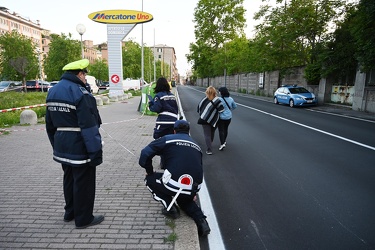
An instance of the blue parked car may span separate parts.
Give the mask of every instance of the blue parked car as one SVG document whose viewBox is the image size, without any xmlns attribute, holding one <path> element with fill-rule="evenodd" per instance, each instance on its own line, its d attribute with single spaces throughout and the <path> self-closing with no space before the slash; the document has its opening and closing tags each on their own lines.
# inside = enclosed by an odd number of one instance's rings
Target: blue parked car
<svg viewBox="0 0 375 250">
<path fill-rule="evenodd" d="M 296 85 L 286 85 L 277 89 L 274 94 L 274 103 L 277 104 L 287 104 L 291 107 L 300 106 L 308 106 L 317 105 L 317 99 L 314 94 L 310 92 L 306 89 L 304 87 L 300 87 Z"/>
</svg>

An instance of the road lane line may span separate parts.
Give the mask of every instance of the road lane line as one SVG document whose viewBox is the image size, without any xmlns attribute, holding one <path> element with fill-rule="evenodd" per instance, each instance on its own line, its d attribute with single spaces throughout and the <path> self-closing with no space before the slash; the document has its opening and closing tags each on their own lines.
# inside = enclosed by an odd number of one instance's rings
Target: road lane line
<svg viewBox="0 0 375 250">
<path fill-rule="evenodd" d="M 211 201 L 207 188 L 204 178 L 203 179 L 202 186 L 198 194 L 199 198 L 199 202 L 201 206 L 203 213 L 207 216 L 207 220 L 211 230 L 210 234 L 207 236 L 208 240 L 209 248 L 215 250 L 225 250 L 224 244 L 223 241 L 218 223 L 216 217 Z M 176 94 L 178 99 L 178 105 L 180 108 L 180 114 L 185 120 L 186 118 L 183 111 L 183 110 L 178 93 L 176 90 Z"/>
<path fill-rule="evenodd" d="M 313 130 L 339 139 L 364 147 L 369 149 L 375 151 L 375 147 L 370 146 L 353 140 L 337 135 L 318 129 L 307 125 L 290 120 L 273 114 L 254 108 L 241 104 L 237 103 L 238 106 L 241 106 L 245 108 L 251 109 L 258 112 L 277 118 L 294 124 Z"/>
<path fill-rule="evenodd" d="M 311 109 L 305 109 L 310 111 L 312 112 L 321 113 L 331 115 L 347 118 L 356 120 L 368 122 L 373 123 L 375 123 L 375 121 L 361 118 L 345 115 L 332 113 L 324 111 Z"/>
</svg>

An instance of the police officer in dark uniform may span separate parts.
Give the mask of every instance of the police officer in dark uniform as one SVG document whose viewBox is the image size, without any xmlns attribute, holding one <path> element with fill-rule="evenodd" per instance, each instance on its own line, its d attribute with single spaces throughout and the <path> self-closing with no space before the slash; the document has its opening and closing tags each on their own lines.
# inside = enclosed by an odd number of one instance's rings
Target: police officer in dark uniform
<svg viewBox="0 0 375 250">
<path fill-rule="evenodd" d="M 180 216 L 179 207 L 189 216 L 195 221 L 200 236 L 207 236 L 210 232 L 210 228 L 201 209 L 194 200 L 195 196 L 200 189 L 203 180 L 202 153 L 200 148 L 196 142 L 189 136 L 189 123 L 184 120 L 177 120 L 174 125 L 174 134 L 166 135 L 152 142 L 142 150 L 138 164 L 146 170 L 145 184 L 151 192 L 155 201 L 160 201 L 163 205 L 162 213 L 167 216 L 175 219 Z M 152 158 L 156 155 L 163 155 L 165 162 L 165 168 L 164 173 L 153 172 Z M 178 206 L 174 203 L 177 202 Z"/>
<path fill-rule="evenodd" d="M 157 118 L 153 136 L 155 140 L 156 139 L 161 137 L 167 134 L 173 134 L 173 127 L 175 122 L 178 118 L 178 107 L 175 95 L 170 91 L 170 86 L 166 78 L 162 77 L 157 80 L 154 90 L 156 94 L 154 98 L 149 103 L 149 107 L 150 111 L 158 113 L 158 117 Z"/>
<path fill-rule="evenodd" d="M 75 220 L 76 228 L 81 229 L 101 223 L 104 219 L 103 215 L 93 216 L 93 210 L 95 197 L 96 181 L 96 167 L 102 163 L 102 142 L 99 130 L 101 119 L 97 108 L 95 99 L 85 86 L 85 77 L 87 73 L 87 68 L 89 64 L 89 60 L 84 59 L 67 64 L 63 69 L 65 72 L 62 76 L 58 84 L 48 92 L 46 102 L 47 106 L 46 111 L 46 128 L 49 139 L 53 149 L 53 159 L 62 164 L 62 168 L 64 172 L 63 185 L 65 204 L 65 209 L 64 222 Z"/>
</svg>

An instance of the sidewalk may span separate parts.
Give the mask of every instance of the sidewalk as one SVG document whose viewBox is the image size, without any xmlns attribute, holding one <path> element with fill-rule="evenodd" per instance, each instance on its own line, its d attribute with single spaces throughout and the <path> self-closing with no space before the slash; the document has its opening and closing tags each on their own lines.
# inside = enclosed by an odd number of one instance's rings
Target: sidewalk
<svg viewBox="0 0 375 250">
<path fill-rule="evenodd" d="M 75 229 L 74 222 L 63 222 L 64 204 L 62 185 L 63 172 L 60 164 L 52 160 L 52 150 L 47 137 L 44 123 L 32 126 L 15 126 L 9 129 L 12 133 L 0 136 L 1 165 L 0 170 L 0 249 L 163 249 L 188 250 L 199 249 L 199 241 L 195 223 L 185 215 L 173 222 L 161 215 L 161 204 L 153 200 L 143 181 L 146 172 L 138 164 L 138 160 L 141 149 L 153 140 L 152 135 L 156 116 L 142 116 L 137 110 L 140 97 L 134 97 L 128 100 L 120 101 L 98 107 L 103 123 L 100 130 L 104 143 L 104 161 L 97 169 L 97 184 L 94 214 L 103 214 L 106 218 L 101 224 L 85 229 Z M 177 241 L 166 241 L 173 233 L 177 234 Z M 153 166 L 158 167 L 158 158 Z"/>
</svg>

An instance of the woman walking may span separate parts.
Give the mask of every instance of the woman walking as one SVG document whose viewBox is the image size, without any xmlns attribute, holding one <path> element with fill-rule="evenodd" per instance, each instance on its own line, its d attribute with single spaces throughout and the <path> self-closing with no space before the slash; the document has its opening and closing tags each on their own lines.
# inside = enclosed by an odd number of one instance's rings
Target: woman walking
<svg viewBox="0 0 375 250">
<path fill-rule="evenodd" d="M 224 106 L 224 111 L 220 113 L 220 118 L 218 122 L 218 126 L 220 142 L 221 144 L 219 148 L 220 152 L 221 151 L 226 147 L 226 141 L 228 133 L 228 128 L 231 121 L 232 115 L 232 111 L 230 110 L 234 110 L 237 106 L 235 102 L 231 96 L 230 98 L 230 93 L 226 87 L 222 87 L 218 89 L 221 95 L 220 99 L 222 102 Z"/>
<path fill-rule="evenodd" d="M 209 86 L 205 91 L 206 96 L 200 102 L 198 106 L 197 111 L 200 117 L 197 124 L 201 124 L 203 128 L 204 136 L 207 149 L 205 154 L 212 155 L 212 143 L 214 139 L 214 135 L 215 131 L 219 118 L 219 113 L 224 112 L 224 107 L 220 100 L 217 96 L 216 90 L 213 86 Z"/>
</svg>

